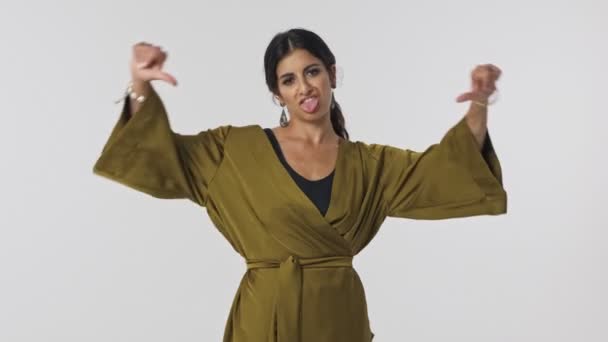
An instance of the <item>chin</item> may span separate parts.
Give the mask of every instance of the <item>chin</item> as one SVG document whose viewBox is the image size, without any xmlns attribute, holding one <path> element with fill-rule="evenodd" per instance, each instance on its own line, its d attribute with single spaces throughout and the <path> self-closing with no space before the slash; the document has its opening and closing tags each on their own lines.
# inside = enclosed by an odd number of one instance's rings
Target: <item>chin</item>
<svg viewBox="0 0 608 342">
<path fill-rule="evenodd" d="M 301 111 L 298 116 L 300 118 L 305 121 L 309 122 L 313 122 L 322 121 L 326 116 L 329 117 L 331 112 L 327 111 L 318 110 L 318 111 L 311 113 L 309 113 Z"/>
</svg>

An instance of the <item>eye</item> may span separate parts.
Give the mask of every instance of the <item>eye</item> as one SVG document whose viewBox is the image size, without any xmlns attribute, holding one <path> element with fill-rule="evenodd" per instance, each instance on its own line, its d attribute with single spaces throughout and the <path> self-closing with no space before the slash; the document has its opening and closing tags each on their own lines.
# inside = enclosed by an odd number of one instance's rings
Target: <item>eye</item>
<svg viewBox="0 0 608 342">
<path fill-rule="evenodd" d="M 319 75 L 320 69 L 318 68 L 308 69 L 307 73 L 312 76 L 316 76 L 318 73 Z M 292 83 L 294 78 L 290 77 L 289 78 L 285 78 L 283 82 L 281 83 L 284 85 L 288 85 Z"/>
<path fill-rule="evenodd" d="M 317 68 L 312 68 L 314 69 L 310 69 L 309 72 L 312 76 L 313 74 L 313 76 L 318 74 L 319 73 L 319 69 Z"/>
</svg>

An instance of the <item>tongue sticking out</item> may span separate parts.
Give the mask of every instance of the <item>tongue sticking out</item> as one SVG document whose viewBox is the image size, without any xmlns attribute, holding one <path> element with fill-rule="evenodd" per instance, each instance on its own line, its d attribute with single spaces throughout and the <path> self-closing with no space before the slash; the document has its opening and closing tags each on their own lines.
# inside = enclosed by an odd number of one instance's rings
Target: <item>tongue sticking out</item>
<svg viewBox="0 0 608 342">
<path fill-rule="evenodd" d="M 316 111 L 319 103 L 318 98 L 311 98 L 306 100 L 301 104 L 301 108 L 305 111 L 309 113 Z"/>
</svg>

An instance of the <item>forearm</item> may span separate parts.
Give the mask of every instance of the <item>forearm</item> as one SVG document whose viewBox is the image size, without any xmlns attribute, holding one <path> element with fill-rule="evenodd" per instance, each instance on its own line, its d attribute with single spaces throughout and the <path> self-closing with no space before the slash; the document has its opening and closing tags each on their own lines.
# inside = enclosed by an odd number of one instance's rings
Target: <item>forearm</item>
<svg viewBox="0 0 608 342">
<path fill-rule="evenodd" d="M 476 104 L 471 101 L 469 109 L 465 116 L 465 119 L 469 127 L 477 142 L 480 149 L 480 151 L 483 146 L 484 142 L 487 132 L 487 107 Z"/>
</svg>

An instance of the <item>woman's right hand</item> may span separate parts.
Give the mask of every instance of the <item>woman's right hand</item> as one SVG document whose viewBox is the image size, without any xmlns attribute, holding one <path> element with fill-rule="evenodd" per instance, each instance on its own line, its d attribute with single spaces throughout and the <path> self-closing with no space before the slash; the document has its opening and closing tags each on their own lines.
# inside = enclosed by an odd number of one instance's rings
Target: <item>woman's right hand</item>
<svg viewBox="0 0 608 342">
<path fill-rule="evenodd" d="M 167 52 L 163 50 L 160 46 L 156 46 L 145 42 L 139 42 L 133 46 L 133 53 L 130 67 L 132 80 L 134 84 L 141 83 L 139 84 L 146 83 L 152 80 L 163 80 L 175 86 L 177 85 L 177 80 L 171 75 L 161 70 L 167 58 Z"/>
</svg>

